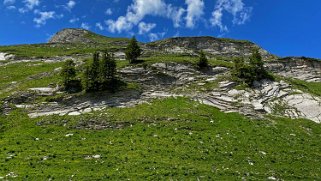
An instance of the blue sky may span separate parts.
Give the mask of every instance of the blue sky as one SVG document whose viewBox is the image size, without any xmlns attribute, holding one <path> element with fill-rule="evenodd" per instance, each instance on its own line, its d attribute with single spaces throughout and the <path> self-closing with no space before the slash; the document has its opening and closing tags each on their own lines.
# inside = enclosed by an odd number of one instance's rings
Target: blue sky
<svg viewBox="0 0 321 181">
<path fill-rule="evenodd" d="M 321 58 L 321 0 L 316 0 L 0 0 L 0 45 L 7 45 L 45 42 L 56 32 L 64 28 L 85 28 L 100 34 L 113 37 L 130 37 L 135 34 L 139 41 L 146 42 L 176 36 L 213 36 L 249 40 L 258 44 L 269 51 L 280 56 L 305 56 Z"/>
</svg>

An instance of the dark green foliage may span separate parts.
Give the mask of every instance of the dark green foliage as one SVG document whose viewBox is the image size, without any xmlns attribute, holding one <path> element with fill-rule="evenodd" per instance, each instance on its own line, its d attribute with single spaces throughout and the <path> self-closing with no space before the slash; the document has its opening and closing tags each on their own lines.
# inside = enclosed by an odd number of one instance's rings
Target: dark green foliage
<svg viewBox="0 0 321 181">
<path fill-rule="evenodd" d="M 130 41 L 126 49 L 126 59 L 131 63 L 138 63 L 137 58 L 141 55 L 142 51 L 138 44 L 138 43 L 135 37 L 133 37 Z"/>
<path fill-rule="evenodd" d="M 272 79 L 272 78 L 264 68 L 264 64 L 261 56 L 258 50 L 254 50 L 251 56 L 247 62 L 244 58 L 238 58 L 234 60 L 234 68 L 232 72 L 234 76 L 238 81 L 243 82 L 250 86 L 253 86 L 254 81 L 259 81 L 263 79 Z"/>
<path fill-rule="evenodd" d="M 199 60 L 197 64 L 199 69 L 203 69 L 208 67 L 209 65 L 208 64 L 208 60 L 204 52 L 202 51 L 201 50 Z"/>
<path fill-rule="evenodd" d="M 99 69 L 100 65 L 99 60 L 99 53 L 95 52 L 93 56 L 93 60 L 90 65 L 86 65 L 85 71 L 84 74 L 83 81 L 84 87 L 87 92 L 97 91 L 101 88 L 100 87 L 99 81 L 100 83 L 99 74 Z"/>
<path fill-rule="evenodd" d="M 0 102 L 0 115 L 3 114 L 3 110 L 4 104 L 1 100 Z M 1 126 L 0 125 L 0 127 L 1 127 Z"/>
<path fill-rule="evenodd" d="M 61 73 L 63 88 L 65 91 L 72 92 L 77 92 L 82 90 L 82 88 L 81 81 L 76 78 L 77 75 L 76 74 L 75 63 L 71 60 L 67 60 L 64 65 L 62 69 Z"/>
<path fill-rule="evenodd" d="M 117 85 L 117 81 L 115 76 L 116 74 L 116 62 L 113 56 L 107 52 L 106 52 L 103 54 L 103 58 L 101 63 L 100 76 L 101 89 L 104 90 L 109 90 L 113 92 L 116 90 Z"/>
<path fill-rule="evenodd" d="M 101 65 L 100 74 L 102 81 L 115 79 L 116 69 L 116 62 L 113 56 L 107 52 L 106 51 L 103 55 L 103 57 Z"/>
<path fill-rule="evenodd" d="M 116 62 L 112 55 L 111 55 L 107 52 L 105 52 L 102 57 L 102 60 L 100 60 L 99 55 L 99 53 L 95 53 L 93 57 L 93 62 L 92 60 L 91 64 L 86 66 L 83 78 L 84 86 L 86 91 L 89 92 L 94 92 L 104 90 L 108 90 L 113 92 L 117 89 L 118 81 L 116 78 Z"/>
</svg>

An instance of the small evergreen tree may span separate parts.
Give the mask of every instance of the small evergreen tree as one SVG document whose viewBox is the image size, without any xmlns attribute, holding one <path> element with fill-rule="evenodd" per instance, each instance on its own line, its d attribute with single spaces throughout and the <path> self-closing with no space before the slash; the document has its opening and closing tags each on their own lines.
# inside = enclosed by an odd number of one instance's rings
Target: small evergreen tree
<svg viewBox="0 0 321 181">
<path fill-rule="evenodd" d="M 137 40 L 136 39 L 134 35 L 130 41 L 126 49 L 125 55 L 126 53 L 126 59 L 131 63 L 137 63 L 137 58 L 141 55 L 142 51 L 138 44 Z"/>
<path fill-rule="evenodd" d="M 198 68 L 201 69 L 207 68 L 209 65 L 208 64 L 208 60 L 204 52 L 202 51 L 201 50 L 199 60 L 197 66 L 198 64 Z"/>
<path fill-rule="evenodd" d="M 101 82 L 103 82 L 108 79 L 109 73 L 108 74 L 109 67 L 109 63 L 111 60 L 111 58 L 110 53 L 109 55 L 106 51 L 103 55 L 103 56 L 100 68 L 100 76 Z"/>
<path fill-rule="evenodd" d="M 256 48 L 256 51 L 255 49 L 250 57 L 248 62 L 246 62 L 244 58 L 236 58 L 234 61 L 234 67 L 232 73 L 236 79 L 247 84 L 247 85 L 252 86 L 254 82 L 254 81 L 258 81 L 264 79 L 272 79 L 264 68 L 264 64 L 261 56 L 258 50 Z"/>
<path fill-rule="evenodd" d="M 255 76 L 254 79 L 257 80 L 261 80 L 267 78 L 267 76 L 268 74 L 264 68 L 264 64 L 262 58 L 262 57 L 259 52 L 258 49 L 255 49 L 252 53 L 252 55 L 249 62 L 251 66 L 252 70 L 251 70 L 253 75 Z"/>
<path fill-rule="evenodd" d="M 103 60 L 102 60 L 100 72 L 101 76 L 101 80 L 104 82 L 106 80 L 110 80 L 115 78 L 116 70 L 116 62 L 113 56 L 107 52 L 106 51 L 103 55 Z"/>
<path fill-rule="evenodd" d="M 81 91 L 81 84 L 79 80 L 77 80 L 76 75 L 75 63 L 71 60 L 67 60 L 64 64 L 62 70 L 60 74 L 62 78 L 62 82 L 64 90 L 71 92 L 74 92 Z"/>
<path fill-rule="evenodd" d="M 116 62 L 113 56 L 107 52 L 105 52 L 102 56 L 102 60 L 100 60 L 99 55 L 99 53 L 95 53 L 93 56 L 93 61 L 89 64 L 86 65 L 85 70 L 83 76 L 83 83 L 84 87 L 87 92 L 94 92 L 104 90 L 108 90 L 114 92 L 117 88 L 117 84 L 118 82 L 116 78 Z"/>
<path fill-rule="evenodd" d="M 115 90 L 115 86 L 116 78 L 115 79 L 116 71 L 116 62 L 113 56 L 111 55 L 107 52 L 106 51 L 103 55 L 103 59 L 101 63 L 101 67 L 100 71 L 101 83 L 100 81 L 103 90 L 109 90 L 113 91 Z"/>
<path fill-rule="evenodd" d="M 100 65 L 99 54 L 97 51 L 93 56 L 93 60 L 89 66 L 88 64 L 85 68 L 84 77 L 83 76 L 84 87 L 87 92 L 96 91 L 98 91 L 100 88 Z"/>
</svg>

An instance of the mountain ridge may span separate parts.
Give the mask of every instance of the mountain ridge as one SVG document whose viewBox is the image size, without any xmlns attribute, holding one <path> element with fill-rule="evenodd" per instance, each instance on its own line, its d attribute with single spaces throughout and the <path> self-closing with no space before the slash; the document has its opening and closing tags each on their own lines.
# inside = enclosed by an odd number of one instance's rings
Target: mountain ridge
<svg viewBox="0 0 321 181">
<path fill-rule="evenodd" d="M 225 56 L 230 57 L 245 56 L 249 56 L 253 50 L 253 49 L 258 48 L 262 56 L 266 59 L 271 59 L 277 57 L 262 48 L 258 45 L 252 42 L 245 40 L 237 40 L 225 38 L 220 38 L 209 36 L 192 36 L 190 37 L 174 37 L 145 43 L 141 42 L 142 48 L 148 53 L 179 53 L 196 54 L 196 56 L 201 49 L 210 56 Z M 63 43 L 61 44 L 70 43 L 97 44 L 107 44 L 114 45 L 117 41 L 119 45 L 125 47 L 129 39 L 123 38 L 116 38 L 108 37 L 94 33 L 90 31 L 81 29 L 73 29 L 67 28 L 58 32 L 50 39 L 48 43 Z"/>
</svg>

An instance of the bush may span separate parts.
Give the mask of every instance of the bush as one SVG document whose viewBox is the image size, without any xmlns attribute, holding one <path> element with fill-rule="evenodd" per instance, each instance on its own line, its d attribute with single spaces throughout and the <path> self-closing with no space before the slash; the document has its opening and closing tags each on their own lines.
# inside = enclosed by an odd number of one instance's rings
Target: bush
<svg viewBox="0 0 321 181">
<path fill-rule="evenodd" d="M 201 69 L 207 68 L 209 65 L 208 64 L 208 60 L 204 52 L 202 51 L 201 50 L 199 60 L 197 66 L 198 64 L 198 68 Z"/>
<path fill-rule="evenodd" d="M 141 56 L 142 51 L 138 44 L 138 43 L 135 37 L 133 37 L 130 41 L 126 49 L 125 55 L 126 53 L 126 58 L 129 62 L 130 63 L 136 63 L 138 62 L 137 59 L 140 55 Z"/>
<path fill-rule="evenodd" d="M 264 68 L 264 64 L 261 56 L 258 50 L 254 50 L 251 56 L 247 62 L 244 58 L 236 58 L 234 61 L 234 67 L 232 73 L 235 78 L 239 81 L 245 83 L 250 86 L 253 86 L 254 81 L 259 81 L 263 79 L 272 79 L 272 78 Z"/>
<path fill-rule="evenodd" d="M 75 63 L 71 60 L 67 60 L 64 65 L 60 74 L 61 74 L 63 87 L 64 90 L 70 92 L 78 92 L 82 90 L 82 88 L 81 81 L 76 78 L 77 74 L 76 75 Z"/>
</svg>

